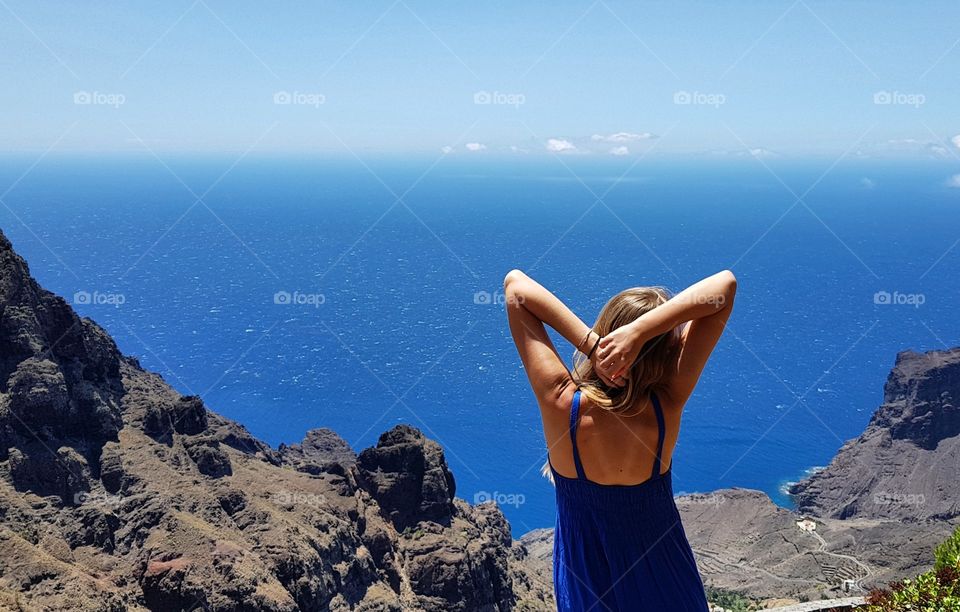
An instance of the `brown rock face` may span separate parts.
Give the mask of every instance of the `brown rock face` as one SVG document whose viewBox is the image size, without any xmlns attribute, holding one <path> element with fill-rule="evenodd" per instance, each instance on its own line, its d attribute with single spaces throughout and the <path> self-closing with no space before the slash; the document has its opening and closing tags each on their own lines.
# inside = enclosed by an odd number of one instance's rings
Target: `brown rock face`
<svg viewBox="0 0 960 612">
<path fill-rule="evenodd" d="M 98 466 L 101 447 L 108 441 L 116 439 L 122 426 L 120 356 L 111 338 L 91 321 L 80 319 L 63 299 L 40 288 L 30 276 L 26 264 L 12 249 L 5 236 L 0 235 L 0 394 L 0 461 L 7 461 L 13 485 L 21 491 L 27 489 L 60 497 L 62 503 L 71 503 L 75 494 L 89 490 L 90 466 Z"/>
<path fill-rule="evenodd" d="M 364 450 L 357 459 L 357 466 L 361 484 L 378 502 L 398 531 L 412 526 L 423 519 L 449 525 L 455 510 L 454 504 L 455 484 L 453 475 L 447 467 L 442 450 L 436 442 L 425 439 L 419 431 L 409 426 L 400 425 L 382 435 L 376 447 Z"/>
<path fill-rule="evenodd" d="M 937 450 L 941 443 L 957 438 L 960 434 L 960 350 L 956 349 L 949 351 L 937 351 L 921 354 L 908 351 L 899 354 L 884 389 L 884 403 L 873 417 L 872 425 L 889 428 L 892 440 L 910 440 L 922 449 L 930 451 Z"/>
<path fill-rule="evenodd" d="M 512 553 L 509 526 L 496 505 L 471 506 L 454 498 L 454 481 L 438 445 L 407 425 L 395 428 L 357 458 L 347 444 L 328 429 L 311 431 L 302 443 L 273 450 L 238 425 L 207 410 L 201 398 L 181 396 L 158 376 L 143 370 L 135 360 L 121 355 L 109 335 L 92 321 L 79 318 L 65 301 L 39 287 L 5 237 L 0 233 L 0 605 L 32 610 L 205 610 L 234 611 L 411 610 L 504 611 L 550 609 L 547 593 L 529 588 L 534 581 Z"/>
<path fill-rule="evenodd" d="M 931 518 L 948 519 L 960 516 L 960 409 L 960 347 L 947 351 L 933 351 L 926 353 L 901 352 L 884 388 L 884 402 L 877 410 L 862 435 L 845 444 L 828 467 L 794 486 L 792 490 L 800 510 L 819 516 L 838 518 L 889 518 L 907 520 Z"/>
<path fill-rule="evenodd" d="M 331 430 L 324 428 L 309 430 L 301 443 L 289 445 L 281 444 L 278 451 L 284 462 L 295 466 L 298 470 L 314 474 L 328 472 L 345 476 L 356 463 L 356 455 L 352 448 L 338 435 Z"/>
</svg>

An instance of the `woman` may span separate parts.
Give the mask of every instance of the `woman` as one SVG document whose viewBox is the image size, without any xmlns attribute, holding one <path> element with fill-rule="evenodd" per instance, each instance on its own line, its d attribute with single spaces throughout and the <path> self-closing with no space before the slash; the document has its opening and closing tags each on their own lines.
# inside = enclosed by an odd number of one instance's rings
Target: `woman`
<svg viewBox="0 0 960 612">
<path fill-rule="evenodd" d="M 673 498 L 670 468 L 683 409 L 728 321 L 736 290 L 736 278 L 727 270 L 700 281 L 671 298 L 662 287 L 635 287 L 616 294 L 604 307 L 592 329 L 586 325 L 554 295 L 519 270 L 508 272 L 504 284 L 510 329 L 539 405 L 547 444 L 549 471 L 556 485 L 557 517 L 554 539 L 554 585 L 558 610 L 600 611 L 641 610 L 662 611 L 707 610 L 703 586 Z M 546 323 L 576 347 L 573 373 L 568 371 L 545 330 Z"/>
</svg>

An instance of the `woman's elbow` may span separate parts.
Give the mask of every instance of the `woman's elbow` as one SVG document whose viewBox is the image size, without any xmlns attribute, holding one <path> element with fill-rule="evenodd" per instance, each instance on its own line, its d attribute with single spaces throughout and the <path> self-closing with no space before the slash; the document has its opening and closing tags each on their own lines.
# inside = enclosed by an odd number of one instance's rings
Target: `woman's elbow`
<svg viewBox="0 0 960 612">
<path fill-rule="evenodd" d="M 508 272 L 504 278 L 503 283 L 504 292 L 510 291 L 511 286 L 515 287 L 521 281 L 527 278 L 525 274 L 520 269 L 513 269 Z"/>
<path fill-rule="evenodd" d="M 522 295 L 523 287 L 528 278 L 523 272 L 518 269 L 513 269 L 507 273 L 504 278 L 503 285 L 505 301 L 508 306 L 512 304 L 520 304 L 523 300 Z"/>
<path fill-rule="evenodd" d="M 722 294 L 726 297 L 728 302 L 731 302 L 736 294 L 738 280 L 731 270 L 727 269 L 719 273 L 720 279 L 722 283 Z"/>
</svg>

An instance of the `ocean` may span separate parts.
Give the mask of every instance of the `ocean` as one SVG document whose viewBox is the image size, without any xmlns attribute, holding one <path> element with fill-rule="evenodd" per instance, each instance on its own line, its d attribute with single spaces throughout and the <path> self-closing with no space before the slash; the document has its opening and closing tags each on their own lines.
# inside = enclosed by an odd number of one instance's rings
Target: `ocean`
<svg viewBox="0 0 960 612">
<path fill-rule="evenodd" d="M 516 535 L 553 524 L 553 487 L 538 473 L 546 455 L 538 412 L 507 330 L 500 286 L 506 271 L 519 267 L 554 291 L 589 323 L 611 294 L 627 286 L 657 284 L 676 290 L 723 267 L 735 270 L 740 287 L 730 324 L 685 411 L 673 468 L 676 493 L 735 486 L 761 489 L 786 506 L 785 484 L 830 461 L 842 442 L 859 434 L 880 402 L 886 375 L 900 349 L 931 350 L 960 344 L 960 318 L 956 313 L 960 272 L 960 190 L 946 185 L 960 164 L 946 161 L 714 158 L 602 161 L 589 156 L 541 157 L 382 155 L 364 158 L 311 156 L 69 155 L 7 155 L 0 166 L 1 226 L 42 284 L 108 329 L 120 346 L 183 393 L 200 394 L 210 408 L 243 424 L 269 444 L 298 442 L 309 428 L 331 427 L 356 450 L 375 444 L 379 434 L 398 423 L 410 423 L 443 445 L 461 498 L 499 501 Z M 554 335 L 562 355 L 569 359 L 571 348 Z"/>
</svg>

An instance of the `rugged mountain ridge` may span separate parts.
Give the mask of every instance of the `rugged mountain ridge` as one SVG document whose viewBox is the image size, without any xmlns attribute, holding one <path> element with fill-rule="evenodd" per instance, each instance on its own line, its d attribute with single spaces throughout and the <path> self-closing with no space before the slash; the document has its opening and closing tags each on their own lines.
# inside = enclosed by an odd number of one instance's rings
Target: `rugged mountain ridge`
<svg viewBox="0 0 960 612">
<path fill-rule="evenodd" d="M 0 610 L 478 610 L 551 609 L 549 588 L 519 562 L 505 517 L 493 503 L 472 506 L 455 497 L 455 482 L 438 445 L 410 427 L 399 426 L 381 435 L 377 445 L 356 456 L 346 443 L 329 430 L 312 430 L 302 443 L 273 449 L 255 439 L 241 426 L 207 410 L 200 398 L 180 395 L 155 374 L 143 370 L 136 360 L 122 355 L 109 335 L 92 321 L 79 317 L 63 299 L 39 287 L 4 235 L 0 234 Z"/>
<path fill-rule="evenodd" d="M 884 400 L 861 435 L 845 444 L 827 467 L 795 485 L 791 490 L 801 511 L 820 516 L 838 518 L 950 519 L 960 516 L 960 417 L 960 347 L 949 350 L 920 353 L 909 351 L 899 353 L 884 388 Z"/>
</svg>

